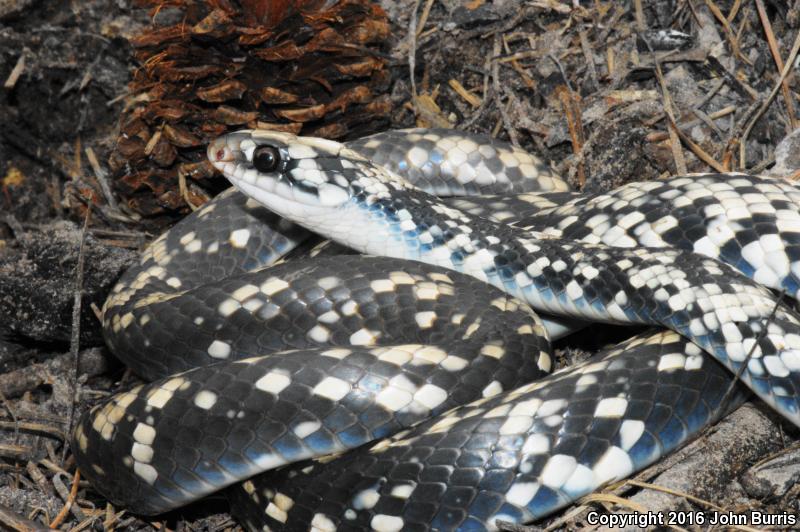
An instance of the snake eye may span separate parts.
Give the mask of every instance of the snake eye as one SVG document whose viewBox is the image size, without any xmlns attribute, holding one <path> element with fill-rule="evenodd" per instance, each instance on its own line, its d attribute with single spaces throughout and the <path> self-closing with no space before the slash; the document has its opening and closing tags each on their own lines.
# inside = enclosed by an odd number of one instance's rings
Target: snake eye
<svg viewBox="0 0 800 532">
<path fill-rule="evenodd" d="M 260 172 L 266 173 L 274 171 L 278 167 L 280 160 L 280 153 L 278 149 L 272 146 L 260 146 L 254 151 L 252 159 L 253 166 Z"/>
</svg>

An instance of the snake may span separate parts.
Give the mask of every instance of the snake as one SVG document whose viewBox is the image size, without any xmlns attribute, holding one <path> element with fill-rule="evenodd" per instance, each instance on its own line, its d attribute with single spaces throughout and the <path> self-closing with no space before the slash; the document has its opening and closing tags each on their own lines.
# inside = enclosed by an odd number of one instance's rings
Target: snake
<svg viewBox="0 0 800 532">
<path fill-rule="evenodd" d="M 800 426 L 800 318 L 774 290 L 797 297 L 800 191 L 789 182 L 743 174 L 708 174 L 629 184 L 606 194 L 577 197 L 540 159 L 489 137 L 439 129 L 390 131 L 346 144 L 274 131 L 248 130 L 228 134 L 208 145 L 208 159 L 234 186 L 157 238 L 114 288 L 103 309 L 104 335 L 113 352 L 148 381 L 93 407 L 76 425 L 71 444 L 80 470 L 107 499 L 141 514 L 156 515 L 228 486 L 234 513 L 249 530 L 494 530 L 500 521 L 527 524 L 614 480 L 624 478 L 680 446 L 747 397 L 732 375 L 788 420 Z M 556 372 L 546 325 L 538 313 L 596 322 L 657 326 L 576 366 Z M 301 247 L 311 231 L 364 255 L 317 256 L 273 265 L 284 254 Z M 449 193 L 494 195 L 488 198 L 440 198 Z"/>
</svg>

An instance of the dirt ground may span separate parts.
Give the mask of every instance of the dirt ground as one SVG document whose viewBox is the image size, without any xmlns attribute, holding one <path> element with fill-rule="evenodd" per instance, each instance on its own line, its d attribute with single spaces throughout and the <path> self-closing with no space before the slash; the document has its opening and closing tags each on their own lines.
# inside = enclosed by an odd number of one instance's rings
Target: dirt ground
<svg viewBox="0 0 800 532">
<path fill-rule="evenodd" d="M 800 47 L 800 0 L 649 0 L 613 1 L 501 0 L 383 0 L 390 31 L 372 54 L 380 59 L 381 82 L 368 86 L 384 113 L 339 129 L 335 111 L 322 129 L 343 138 L 415 124 L 488 132 L 542 155 L 578 190 L 597 193 L 628 182 L 688 172 L 740 170 L 800 178 L 797 54 Z M 0 231 L 0 526 L 24 531 L 49 526 L 73 530 L 92 528 L 221 530 L 237 528 L 220 497 L 155 519 L 141 519 L 109 504 L 84 481 L 74 482 L 75 465 L 64 438 L 78 415 L 93 403 L 138 381 L 104 348 L 97 311 L 119 274 L 135 260 L 141 247 L 190 209 L 190 201 L 201 201 L 221 190 L 219 179 L 188 176 L 188 195 L 153 185 L 132 187 L 118 144 L 139 94 L 127 85 L 142 67 L 130 41 L 177 15 L 168 4 L 154 15 L 123 0 L 62 1 L 0 0 Z M 798 430 L 754 401 L 739 409 L 686 448 L 635 477 L 536 525 L 547 530 L 588 528 L 587 511 L 600 508 L 605 512 L 727 509 L 800 513 L 800 447 Z M 583 358 L 605 343 L 628 333 L 617 328 L 596 327 L 587 334 L 558 344 L 562 365 Z M 199 162 L 202 145 L 176 148 L 176 165 Z"/>
</svg>

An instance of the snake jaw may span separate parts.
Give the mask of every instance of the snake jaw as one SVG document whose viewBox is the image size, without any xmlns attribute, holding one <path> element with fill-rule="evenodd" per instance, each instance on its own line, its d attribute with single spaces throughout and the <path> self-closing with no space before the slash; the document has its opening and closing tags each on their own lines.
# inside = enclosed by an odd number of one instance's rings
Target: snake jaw
<svg viewBox="0 0 800 532">
<path fill-rule="evenodd" d="M 242 158 L 242 154 L 246 149 L 248 144 L 253 144 L 251 138 L 252 130 L 242 130 L 224 135 L 216 139 L 210 143 L 207 149 L 207 157 L 215 166 L 219 163 L 232 162 Z"/>
<path fill-rule="evenodd" d="M 216 166 L 222 163 L 232 162 L 235 159 L 233 151 L 227 146 L 223 139 L 217 139 L 208 146 L 207 153 L 207 157 L 212 164 Z"/>
<path fill-rule="evenodd" d="M 247 195 L 277 213 L 286 215 L 283 210 L 292 204 L 292 209 L 333 210 L 348 203 L 352 195 L 351 183 L 341 175 L 345 168 L 340 164 L 341 152 L 348 151 L 339 143 L 327 140 L 299 137 L 290 134 L 272 131 L 244 130 L 228 134 L 213 141 L 208 147 L 207 154 L 209 161 L 233 184 Z M 273 171 L 259 170 L 254 161 L 259 150 L 265 146 L 274 149 L 279 158 Z M 357 155 L 354 160 L 363 163 L 367 162 Z"/>
</svg>

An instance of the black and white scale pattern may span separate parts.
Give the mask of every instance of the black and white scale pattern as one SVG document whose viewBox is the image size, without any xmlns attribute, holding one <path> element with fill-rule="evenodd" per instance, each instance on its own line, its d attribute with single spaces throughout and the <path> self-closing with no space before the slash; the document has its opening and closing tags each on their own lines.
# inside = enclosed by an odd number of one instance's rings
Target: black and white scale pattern
<svg viewBox="0 0 800 532">
<path fill-rule="evenodd" d="M 449 206 L 469 214 L 513 225 L 522 220 L 527 220 L 533 217 L 552 212 L 553 210 L 583 196 L 580 192 L 543 192 L 541 193 L 529 193 L 506 195 L 492 195 L 451 197 L 445 198 L 445 203 Z M 537 229 L 534 227 L 525 227 L 531 229 Z"/>
<path fill-rule="evenodd" d="M 251 530 L 381 531 L 386 532 L 441 530 L 496 530 L 495 519 L 515 523 L 531 522 L 564 506 L 608 482 L 624 478 L 670 452 L 729 408 L 739 404 L 745 395 L 739 388 L 727 405 L 720 404 L 733 379 L 729 372 L 691 343 L 671 331 L 639 336 L 601 354 L 594 359 L 514 390 L 463 406 L 387 440 L 321 463 L 304 462 L 285 469 L 258 476 L 231 490 L 237 516 Z"/>
<path fill-rule="evenodd" d="M 694 174 L 655 181 L 629 183 L 610 192 L 588 196 L 572 193 L 523 194 L 513 196 L 452 198 L 448 204 L 464 211 L 555 237 L 620 247 L 670 247 L 687 250 L 723 261 L 764 286 L 785 291 L 788 296 L 797 299 L 800 285 L 800 190 L 795 184 L 780 179 L 731 173 L 727 174 Z"/>
<path fill-rule="evenodd" d="M 127 271 L 115 286 L 103 309 L 105 339 L 114 352 L 140 375 L 150 380 L 233 357 L 238 353 L 264 353 L 265 345 L 241 333 L 245 323 L 234 324 L 209 308 L 228 300 L 226 312 L 230 313 L 246 298 L 252 298 L 250 286 L 263 284 L 257 275 L 247 283 L 227 279 L 266 268 L 310 239 L 309 231 L 279 216 L 232 188 L 182 220 L 148 247 L 137 266 Z M 566 190 L 568 186 L 541 160 L 504 142 L 478 135 L 454 134 L 445 130 L 419 130 L 415 129 L 382 133 L 352 142 L 353 146 L 382 160 L 389 170 L 408 173 L 422 189 L 449 196 L 465 193 L 542 192 Z M 304 347 L 308 345 L 293 337 L 296 332 L 283 333 L 285 338 L 271 339 L 270 350 Z M 396 142 L 414 143 L 416 147 L 403 158 Z M 277 320 L 286 320 L 285 308 L 269 307 Z M 191 321 L 184 320 L 185 308 L 196 311 Z M 482 169 L 478 175 L 465 171 L 466 167 Z M 214 348 L 208 348 L 209 338 L 220 340 Z M 159 320 L 153 320 L 151 309 L 159 309 Z M 319 146 L 331 146 L 326 140 L 314 139 Z M 422 145 L 428 155 L 422 158 L 418 152 Z M 297 147 L 294 155 L 303 155 L 303 148 Z M 249 300 L 246 305 L 253 307 L 259 303 Z M 268 314 L 267 310 L 259 309 L 262 318 Z M 294 295 L 283 297 L 288 303 Z"/>
<path fill-rule="evenodd" d="M 565 238 L 620 247 L 677 247 L 718 259 L 732 265 L 759 284 L 785 292 L 796 299 L 800 285 L 800 189 L 785 180 L 731 173 L 681 176 L 664 181 L 632 183 L 606 194 L 577 199 L 549 212 L 518 221 L 515 225 L 526 228 L 541 228 L 545 234 Z"/>
<path fill-rule="evenodd" d="M 160 513 L 262 471 L 295 461 L 356 447 L 476 398 L 494 395 L 547 374 L 552 366 L 549 343 L 537 316 L 516 299 L 471 277 L 416 262 L 397 269 L 396 261 L 381 257 L 344 257 L 309 259 L 302 265 L 284 264 L 203 284 L 166 300 L 120 310 L 133 316 L 122 320 L 115 341 L 125 345 L 125 362 L 134 367 L 146 367 L 149 361 L 172 370 L 179 367 L 203 366 L 128 392 L 97 408 L 84 418 L 75 433 L 78 464 L 95 485 L 110 485 L 104 492 L 109 499 L 140 513 Z"/>
<path fill-rule="evenodd" d="M 693 253 L 646 248 L 626 249 L 559 239 L 475 217 L 449 207 L 345 147 L 332 143 L 317 145 L 289 134 L 260 131 L 246 131 L 227 135 L 209 146 L 209 157 L 238 189 L 277 213 L 305 227 L 363 253 L 421 261 L 466 273 L 515 295 L 539 311 L 597 321 L 661 325 L 673 329 L 699 345 L 735 372 L 746 363 L 742 378 L 766 402 L 796 424 L 800 424 L 800 316 L 781 305 L 766 331 L 766 322 L 778 303 L 773 293 L 722 263 Z M 260 173 L 253 167 L 249 159 L 258 144 L 280 149 L 282 161 L 280 172 Z"/>
<path fill-rule="evenodd" d="M 225 283 L 224 279 L 258 270 L 274 262 L 297 246 L 309 236 L 307 231 L 277 216 L 240 193 L 230 189 L 185 218 L 150 244 L 137 265 L 126 271 L 112 290 L 103 307 L 103 327 L 105 340 L 115 354 L 144 378 L 151 380 L 191 368 L 218 362 L 233 346 L 209 347 L 216 336 L 224 337 L 223 327 L 231 327 L 216 310 L 223 301 L 234 298 L 235 289 L 244 286 L 242 282 L 235 287 Z M 212 287 L 208 293 L 197 288 L 216 281 L 226 293 Z M 253 296 L 240 291 L 235 297 Z M 185 316 L 184 311 L 194 310 L 191 316 Z"/>
<path fill-rule="evenodd" d="M 549 369 L 550 360 L 541 325 L 522 303 L 470 278 L 421 264 L 355 257 L 317 260 L 302 266 L 306 278 L 287 265 L 275 271 L 265 265 L 308 241 L 306 231 L 273 215 L 237 191 L 219 197 L 156 241 L 136 268 L 124 276 L 104 307 L 106 336 L 113 348 L 141 374 L 162 380 L 118 396 L 95 408 L 79 425 L 72 442 L 81 469 L 101 492 L 139 512 L 160 512 L 262 470 L 355 446 L 477 397 L 491 399 Z M 537 159 L 498 142 L 446 130 L 411 130 L 368 138 L 347 147 L 328 141 L 254 132 L 210 147 L 211 160 L 227 159 L 241 148 L 249 156 L 259 142 L 279 144 L 283 160 L 297 162 L 278 186 L 240 165 L 231 172 L 250 184 L 278 191 L 301 219 L 323 221 L 332 232 L 364 231 L 377 221 L 398 230 L 367 239 L 375 246 L 421 243 L 410 233 L 407 205 L 418 203 L 446 221 L 433 242 L 452 248 L 452 258 L 472 258 L 464 242 L 466 222 L 445 205 L 402 195 L 408 188 L 399 177 L 370 166 L 364 156 L 380 160 L 393 172 L 410 172 L 417 184 L 439 192 L 478 191 L 495 194 L 545 190 L 546 194 L 517 201 L 517 209 L 536 202 L 537 213 L 567 199 L 566 185 Z M 493 459 L 479 487 L 492 492 L 492 505 L 503 500 L 503 519 L 522 522 L 556 509 L 599 478 L 620 477 L 689 439 L 711 418 L 716 390 L 713 364 L 702 360 L 695 345 L 661 334 L 629 344 L 625 353 L 666 377 L 670 371 L 691 371 L 691 382 L 704 382 L 708 394 L 695 401 L 696 392 L 676 378 L 666 389 L 668 397 L 654 401 L 651 415 L 634 398 L 640 373 L 616 374 L 619 387 L 598 396 L 590 419 L 592 376 L 563 391 L 576 394 L 589 385 L 584 406 L 547 415 L 549 405 L 527 413 L 553 427 L 592 422 L 607 439 L 605 456 L 573 454 L 576 474 L 558 491 L 554 467 L 567 461 L 572 448 L 553 442 L 537 456 L 511 461 Z M 432 527 L 431 506 L 398 505 L 396 498 L 417 501 L 430 487 L 413 491 L 409 481 L 386 492 L 372 485 L 351 494 L 343 483 L 334 498 L 345 502 L 318 512 L 308 498 L 287 496 L 294 484 L 283 484 L 285 493 L 254 482 L 243 484 L 250 510 L 242 510 L 246 526 L 330 530 L 355 518 L 361 529 L 398 530 L 407 525 Z M 515 407 L 531 389 L 520 388 L 499 407 L 478 406 L 444 418 L 460 428 L 467 422 L 498 432 L 490 418 L 506 416 L 509 423 L 497 443 L 540 430 L 499 411 Z M 492 528 L 489 506 L 480 496 L 468 504 L 463 490 L 431 503 L 443 529 L 466 515 L 463 527 Z M 358 174 L 366 179 L 360 197 L 380 206 L 347 222 L 342 211 L 327 217 L 343 195 L 338 190 Z M 409 463 L 423 462 L 428 480 L 442 474 L 437 462 L 457 448 L 430 453 L 426 443 L 409 455 Z M 707 297 L 720 321 L 741 319 L 731 298 Z M 796 319 L 782 309 L 767 338 L 780 345 Z M 664 271 L 644 268 L 641 279 L 653 293 L 669 287 Z M 738 326 L 745 342 L 766 302 L 759 300 L 744 308 L 751 330 Z M 321 471 L 316 464 L 287 472 L 302 485 Z M 414 447 L 407 434 L 376 448 Z M 496 201 L 490 206 L 501 219 L 520 219 Z M 505 484 L 501 480 L 520 473 L 536 481 Z M 680 397 L 669 422 L 660 402 L 673 404 Z M 601 301 L 584 283 L 586 302 Z M 772 363 L 765 349 L 755 369 Z M 568 271 L 556 260 L 542 270 Z M 294 347 L 298 350 L 270 357 L 261 355 Z M 169 373 L 217 362 L 169 378 Z M 517 276 L 502 283 L 504 290 L 516 286 Z M 495 179 L 484 171 L 494 165 L 500 168 Z M 450 481 L 463 473 L 458 459 Z M 528 254 L 538 244 L 518 242 Z M 566 278 L 561 292 L 576 294 Z M 495 245 L 498 235 L 487 235 L 484 244 Z M 583 266 L 569 249 L 565 258 Z M 587 281 L 600 276 L 587 267 Z M 314 202 L 323 188 L 324 206 Z M 358 480 L 348 471 L 350 487 Z M 560 295 L 556 280 L 551 295 Z"/>
<path fill-rule="evenodd" d="M 375 163 L 396 173 L 412 184 L 439 196 L 455 196 L 536 192 L 561 192 L 570 190 L 568 184 L 559 177 L 541 159 L 507 143 L 486 135 L 474 134 L 439 128 L 425 129 L 408 129 L 383 132 L 346 143 L 347 147 Z"/>
<path fill-rule="evenodd" d="M 260 471 L 305 458 L 336 452 L 384 437 L 430 416 L 476 398 L 494 395 L 547 373 L 551 369 L 550 348 L 539 318 L 514 298 L 472 278 L 422 264 L 396 269 L 396 261 L 384 258 L 343 257 L 303 261 L 303 265 L 268 266 L 307 241 L 309 233 L 232 189 L 192 214 L 152 243 L 138 264 L 122 277 L 103 307 L 105 336 L 113 351 L 141 376 L 157 382 L 119 395 L 85 416 L 74 434 L 74 449 L 82 470 L 112 500 L 140 513 L 160 513 Z M 449 155 L 434 165 L 445 170 L 452 160 L 468 153 L 472 162 L 504 159 L 520 182 L 481 183 L 489 191 L 556 189 L 566 186 L 534 158 L 497 143 L 478 152 L 477 144 L 445 145 Z"/>
</svg>

